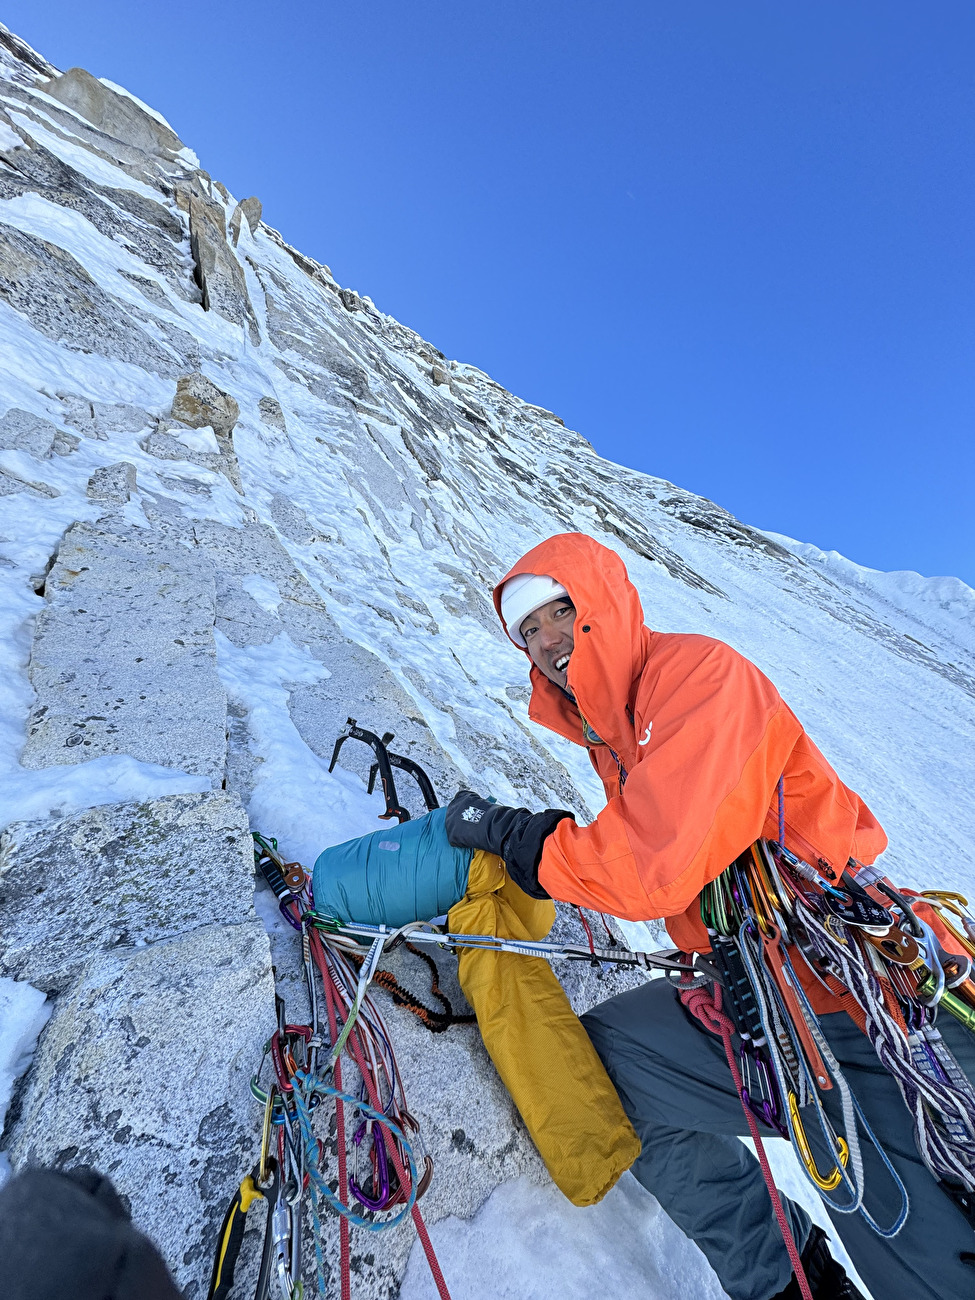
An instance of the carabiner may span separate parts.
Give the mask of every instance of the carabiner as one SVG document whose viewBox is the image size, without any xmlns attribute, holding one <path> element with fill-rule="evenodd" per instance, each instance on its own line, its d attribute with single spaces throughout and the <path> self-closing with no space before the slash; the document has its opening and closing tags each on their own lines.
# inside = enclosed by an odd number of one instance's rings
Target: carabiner
<svg viewBox="0 0 975 1300">
<path fill-rule="evenodd" d="M 291 1272 L 291 1249 L 292 1217 L 287 1201 L 280 1195 L 272 1211 L 272 1226 L 274 1265 L 282 1300 L 293 1300 L 295 1287 Z"/>
<path fill-rule="evenodd" d="M 968 899 L 958 892 L 943 890 L 923 890 L 920 896 L 925 899 L 937 901 L 948 907 L 959 916 L 964 915 L 963 909 L 967 909 L 969 905 Z"/>
<path fill-rule="evenodd" d="M 270 1136 L 276 1088 L 273 1082 L 268 1089 L 263 1120 L 258 1182 L 263 1186 L 267 1184 L 273 1162 L 270 1157 Z"/>
<path fill-rule="evenodd" d="M 804 1167 L 813 1181 L 822 1191 L 829 1192 L 835 1190 L 844 1178 L 841 1169 L 846 1167 L 849 1157 L 848 1143 L 841 1137 L 836 1135 L 838 1163 L 826 1178 L 819 1172 L 805 1133 L 799 1113 L 798 1102 L 795 1093 L 790 1090 L 788 1097 L 788 1103 L 792 1124 L 794 1140 Z"/>
</svg>

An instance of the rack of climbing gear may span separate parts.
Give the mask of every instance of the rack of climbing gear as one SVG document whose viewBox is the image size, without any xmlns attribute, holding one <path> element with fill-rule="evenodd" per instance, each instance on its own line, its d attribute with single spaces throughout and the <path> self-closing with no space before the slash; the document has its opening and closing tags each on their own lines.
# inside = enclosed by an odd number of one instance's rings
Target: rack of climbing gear
<svg viewBox="0 0 975 1300">
<path fill-rule="evenodd" d="M 229 1296 L 249 1209 L 259 1199 L 267 1202 L 265 1235 L 254 1300 L 303 1300 L 303 1229 L 310 1227 L 318 1294 L 326 1296 L 323 1211 L 327 1207 L 338 1213 L 341 1300 L 351 1300 L 350 1225 L 368 1232 L 382 1232 L 412 1217 L 441 1300 L 450 1298 L 418 1204 L 430 1184 L 433 1167 L 416 1120 L 409 1111 L 392 1041 L 385 1020 L 369 992 L 385 945 L 380 937 L 355 954 L 335 944 L 330 936 L 307 919 L 312 913 L 311 881 L 299 866 L 284 861 L 274 840 L 255 834 L 255 864 L 276 895 L 283 915 L 299 930 L 309 1012 L 308 1023 L 289 1022 L 283 1000 L 277 999 L 277 1021 L 250 1086 L 263 1115 L 260 1157 L 233 1197 L 219 1237 L 208 1300 L 225 1300 Z M 336 1124 L 338 1188 L 333 1191 L 326 1168 L 325 1128 L 319 1116 L 333 1104 Z M 350 1071 L 355 1082 L 345 1084 L 342 1071 Z M 346 1123 L 350 1115 L 355 1126 L 350 1138 Z"/>
<path fill-rule="evenodd" d="M 830 993 L 849 992 L 848 1009 L 897 1083 L 911 1116 L 918 1152 L 943 1189 L 971 1216 L 975 1183 L 975 1092 L 935 1026 L 939 1008 L 975 1031 L 975 982 L 971 977 L 975 946 L 975 925 L 962 895 L 937 890 L 910 897 L 892 887 L 879 869 L 852 862 L 839 875 L 822 862 L 812 867 L 784 846 L 781 782 L 779 840 L 759 840 L 701 893 L 701 914 L 709 935 L 713 961 L 721 973 L 724 1011 L 705 1008 L 720 1033 L 722 1015 L 737 1033 L 738 1049 L 730 1062 L 746 1113 L 791 1141 L 806 1175 L 831 1210 L 841 1213 L 859 1212 L 876 1232 L 889 1239 L 901 1229 L 909 1209 L 908 1194 L 863 1115 L 826 1040 L 793 964 L 802 960 Z M 865 1209 L 861 1133 L 876 1149 L 898 1191 L 901 1207 L 890 1224 L 880 1226 Z M 948 954 L 915 907 L 922 901 L 938 911 L 964 955 Z M 841 1104 L 843 1131 L 838 1133 L 822 1105 L 822 1094 L 836 1088 Z M 811 1125 L 831 1154 L 831 1167 L 818 1167 L 806 1129 Z"/>
<path fill-rule="evenodd" d="M 378 774 L 386 805 L 385 811 L 378 816 L 385 821 L 394 817 L 401 823 L 410 820 L 410 812 L 399 802 L 392 768 L 396 768 L 405 772 L 417 782 L 427 810 L 431 812 L 440 806 L 430 778 L 421 766 L 410 758 L 388 751 L 388 745 L 394 738 L 394 733 L 388 732 L 380 736 L 373 732 L 359 727 L 355 719 L 350 716 L 347 720 L 347 730 L 336 739 L 328 771 L 333 772 L 343 745 L 350 739 L 359 740 L 369 745 L 375 756 L 375 762 L 371 765 L 367 788 L 369 794 L 373 792 Z"/>
<path fill-rule="evenodd" d="M 314 1267 L 320 1293 L 324 1296 L 323 1210 L 327 1207 L 339 1214 L 341 1300 L 351 1300 L 349 1226 L 377 1232 L 413 1217 L 442 1300 L 449 1296 L 417 1203 L 431 1182 L 433 1166 L 406 1100 L 390 1033 L 369 989 L 374 985 L 384 988 L 436 1032 L 475 1017 L 455 1015 L 437 982 L 437 969 L 428 951 L 482 948 L 556 960 L 595 961 L 688 977 L 687 960 L 676 950 L 652 953 L 633 952 L 621 946 L 607 929 L 614 947 L 597 948 L 587 926 L 587 944 L 567 944 L 452 933 L 426 921 L 396 927 L 355 923 L 315 912 L 311 879 L 299 864 L 285 861 L 275 839 L 254 833 L 255 865 L 277 898 L 281 914 L 299 933 L 309 1009 L 309 1023 L 291 1022 L 279 998 L 276 1023 L 250 1087 L 263 1115 L 260 1157 L 233 1197 L 220 1235 L 209 1300 L 227 1300 L 249 1210 L 259 1199 L 267 1202 L 268 1210 L 255 1300 L 299 1300 L 303 1295 L 302 1214 L 314 1245 Z M 442 1012 L 426 1007 L 378 965 L 382 955 L 402 946 L 429 964 Z M 338 1189 L 333 1192 L 325 1172 L 325 1143 L 315 1130 L 320 1110 L 333 1103 L 337 1130 Z M 712 963 L 697 957 L 692 973 L 697 983 L 723 978 Z M 355 1072 L 357 1087 L 343 1084 L 343 1068 Z M 356 1116 L 350 1140 L 345 1124 L 348 1114 Z"/>
</svg>

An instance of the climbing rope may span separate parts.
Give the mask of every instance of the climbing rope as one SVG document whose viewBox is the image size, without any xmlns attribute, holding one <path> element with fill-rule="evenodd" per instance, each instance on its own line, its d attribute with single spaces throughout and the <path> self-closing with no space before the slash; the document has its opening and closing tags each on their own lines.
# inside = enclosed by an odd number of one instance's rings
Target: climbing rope
<svg viewBox="0 0 975 1300">
<path fill-rule="evenodd" d="M 255 836 L 255 860 L 277 895 L 283 916 L 301 932 L 301 950 L 311 1023 L 290 1023 L 282 999 L 277 999 L 277 1023 L 250 1086 L 263 1111 L 261 1151 L 256 1167 L 235 1194 L 220 1234 L 208 1300 L 228 1300 L 248 1207 L 260 1198 L 268 1202 L 265 1238 L 255 1300 L 269 1300 L 272 1286 L 283 1300 L 303 1300 L 301 1204 L 307 1201 L 314 1252 L 314 1270 L 319 1296 L 326 1296 L 323 1211 L 339 1215 L 339 1263 L 341 1300 L 351 1300 L 350 1227 L 376 1234 L 412 1218 L 441 1300 L 451 1299 L 417 1202 L 429 1187 L 434 1165 L 423 1148 L 419 1126 L 409 1111 L 389 1032 L 370 993 L 386 943 L 382 936 L 372 936 L 367 952 L 341 949 L 303 920 L 312 903 L 309 881 L 299 866 L 282 862 L 275 841 Z M 315 1130 L 329 1102 L 335 1106 L 338 1176 L 336 1189 L 325 1166 L 326 1146 Z M 356 1162 L 350 1170 L 347 1119 L 352 1115 L 357 1126 L 350 1145 Z M 359 1083 L 350 1087 L 343 1080 L 343 1065 L 350 1065 Z M 433 994 L 446 1002 L 435 981 Z M 448 1001 L 444 1014 L 454 1015 Z"/>
</svg>

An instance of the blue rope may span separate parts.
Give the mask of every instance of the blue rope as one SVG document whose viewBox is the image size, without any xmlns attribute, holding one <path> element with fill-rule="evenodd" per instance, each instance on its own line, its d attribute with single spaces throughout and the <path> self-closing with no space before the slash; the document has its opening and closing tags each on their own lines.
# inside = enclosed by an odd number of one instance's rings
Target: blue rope
<svg viewBox="0 0 975 1300">
<path fill-rule="evenodd" d="M 312 1185 L 334 1210 L 345 1217 L 355 1226 L 378 1232 L 397 1225 L 410 1214 L 416 1201 L 417 1171 L 411 1145 L 402 1130 L 384 1113 L 376 1110 L 358 1098 L 324 1083 L 307 1072 L 299 1071 L 294 1075 L 295 1089 L 293 1095 L 304 1147 L 307 1171 Z M 357 1214 L 337 1197 L 328 1185 L 319 1167 L 318 1141 L 312 1130 L 311 1100 L 315 1095 L 328 1096 L 349 1104 L 367 1118 L 381 1124 L 399 1141 L 408 1162 L 411 1186 L 408 1200 L 401 1210 L 391 1218 L 382 1220 L 367 1219 Z"/>
<path fill-rule="evenodd" d="M 784 792 L 784 774 L 779 778 L 777 787 L 778 801 L 778 841 L 780 846 L 785 849 L 785 815 Z"/>
<path fill-rule="evenodd" d="M 300 1129 L 311 1193 L 310 1197 L 315 1247 L 317 1281 L 321 1296 L 326 1296 L 324 1256 L 321 1245 L 322 1229 L 320 1206 L 323 1199 L 353 1225 L 376 1233 L 400 1224 L 412 1211 L 416 1200 L 417 1172 L 412 1147 L 402 1131 L 388 1116 L 374 1109 L 359 1098 L 328 1085 L 307 1071 L 297 1071 L 294 1075 L 293 1099 Z M 349 1104 L 369 1119 L 383 1125 L 400 1143 L 409 1166 L 410 1188 L 407 1201 L 401 1210 L 391 1218 L 380 1220 L 364 1218 L 342 1202 L 329 1186 L 320 1168 L 318 1141 L 312 1129 L 312 1099 L 317 1095 L 331 1097 Z"/>
</svg>

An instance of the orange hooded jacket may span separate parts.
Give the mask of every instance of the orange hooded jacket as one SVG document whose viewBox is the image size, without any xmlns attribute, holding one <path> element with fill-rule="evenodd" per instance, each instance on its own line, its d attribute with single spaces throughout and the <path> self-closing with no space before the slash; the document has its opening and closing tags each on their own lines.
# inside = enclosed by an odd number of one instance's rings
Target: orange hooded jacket
<svg viewBox="0 0 975 1300">
<path fill-rule="evenodd" d="M 588 746 L 591 760 L 603 782 L 608 803 L 588 827 L 564 818 L 546 840 L 539 867 L 539 882 L 555 898 L 631 920 L 663 919 L 676 946 L 686 951 L 707 951 L 709 944 L 697 903 L 701 890 L 759 837 L 778 838 L 777 780 L 783 775 L 786 846 L 813 865 L 821 858 L 839 874 L 851 857 L 870 864 L 887 845 L 886 834 L 859 796 L 843 784 L 769 680 L 751 662 L 724 643 L 701 635 L 656 633 L 645 626 L 641 602 L 618 555 L 586 535 L 571 532 L 551 538 L 527 553 L 494 589 L 497 612 L 504 582 L 519 573 L 547 574 L 567 589 L 576 609 L 568 683 L 578 707 L 532 664 L 531 719 L 584 746 L 583 717 L 604 744 Z M 817 984 L 812 1000 L 822 1003 L 822 986 Z"/>
</svg>

